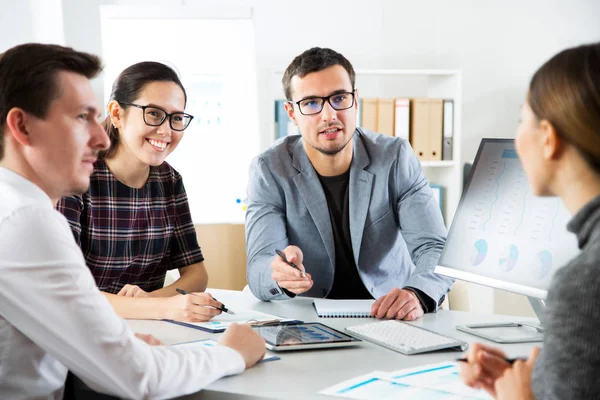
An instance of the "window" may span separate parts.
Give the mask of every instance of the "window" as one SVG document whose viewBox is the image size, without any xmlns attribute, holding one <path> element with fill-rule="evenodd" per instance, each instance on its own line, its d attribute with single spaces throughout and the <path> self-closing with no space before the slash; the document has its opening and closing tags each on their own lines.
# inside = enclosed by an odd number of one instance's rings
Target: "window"
<svg viewBox="0 0 600 400">
<path fill-rule="evenodd" d="M 251 159 L 259 153 L 259 140 L 254 28 L 250 9 L 224 10 L 186 8 L 105 6 L 101 7 L 104 73 L 104 97 L 107 104 L 113 81 L 124 68 L 139 61 L 158 61 L 169 65 L 178 71 L 188 95 L 187 111 L 195 117 L 179 145 L 166 161 L 182 174 L 189 198 L 194 224 L 223 223 L 244 223 L 243 202 L 235 201 L 245 198 L 248 169 Z"/>
</svg>

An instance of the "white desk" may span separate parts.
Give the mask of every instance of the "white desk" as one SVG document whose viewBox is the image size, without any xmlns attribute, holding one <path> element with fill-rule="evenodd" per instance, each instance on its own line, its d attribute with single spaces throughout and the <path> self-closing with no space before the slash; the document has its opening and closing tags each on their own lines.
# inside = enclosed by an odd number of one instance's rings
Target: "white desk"
<svg viewBox="0 0 600 400">
<path fill-rule="evenodd" d="M 443 351 L 419 355 L 407 356 L 364 341 L 358 346 L 351 348 L 279 352 L 281 360 L 260 364 L 239 375 L 221 379 L 197 394 L 183 397 L 187 399 L 283 399 L 289 400 L 324 399 L 333 399 L 316 393 L 320 390 L 347 379 L 376 370 L 390 371 L 427 364 L 453 360 L 462 354 L 456 351 Z M 312 299 L 302 298 L 279 302 L 262 302 L 253 297 L 250 293 L 220 290 L 207 290 L 232 310 L 248 308 L 280 316 L 297 318 L 307 322 L 320 322 L 342 331 L 347 326 L 362 324 L 372 320 L 362 318 L 318 318 L 312 305 Z M 472 343 L 485 341 L 454 329 L 455 325 L 473 323 L 511 321 L 534 321 L 529 318 L 477 314 L 457 311 L 441 311 L 435 314 L 428 314 L 414 324 Z M 162 321 L 128 320 L 129 324 L 135 332 L 150 333 L 167 344 L 206 338 L 218 338 L 221 334 L 212 334 Z M 526 356 L 533 344 L 501 345 L 509 356 Z"/>
</svg>

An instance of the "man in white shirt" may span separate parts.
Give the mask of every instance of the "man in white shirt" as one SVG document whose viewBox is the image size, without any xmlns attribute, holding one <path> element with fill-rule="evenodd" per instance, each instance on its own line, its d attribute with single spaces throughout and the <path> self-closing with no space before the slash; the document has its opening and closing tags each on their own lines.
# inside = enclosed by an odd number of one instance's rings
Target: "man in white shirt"
<svg viewBox="0 0 600 400">
<path fill-rule="evenodd" d="M 54 207 L 60 197 L 80 193 L 87 189 L 93 164 L 99 151 L 108 148 L 109 140 L 98 121 L 99 109 L 89 81 L 101 70 L 99 58 L 55 45 L 28 44 L 11 48 L 0 56 L 0 399 L 61 399 L 68 368 L 94 390 L 127 398 L 168 398 L 195 392 L 222 376 L 239 373 L 256 363 L 265 353 L 264 341 L 247 326 L 233 325 L 220 340 L 222 346 L 193 350 L 150 345 L 151 339 L 140 340 L 129 330 L 125 321 L 117 316 L 104 296 L 99 292 L 66 220 Z"/>
</svg>

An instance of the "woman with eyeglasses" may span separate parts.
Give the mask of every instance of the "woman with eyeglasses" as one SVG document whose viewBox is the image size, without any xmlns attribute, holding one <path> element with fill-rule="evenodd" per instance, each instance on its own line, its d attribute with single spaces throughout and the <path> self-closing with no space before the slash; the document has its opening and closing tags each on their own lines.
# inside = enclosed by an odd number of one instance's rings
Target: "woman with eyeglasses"
<svg viewBox="0 0 600 400">
<path fill-rule="evenodd" d="M 169 319 L 183 321 L 205 321 L 220 313 L 221 304 L 204 292 L 208 278 L 203 256 L 197 240 L 181 175 L 164 160 L 177 147 L 194 116 L 185 113 L 187 98 L 186 92 L 176 73 L 168 66 L 155 62 L 141 62 L 126 68 L 113 84 L 105 127 L 111 141 L 110 149 L 101 154 L 95 164 L 88 191 L 84 194 L 61 199 L 57 207 L 67 218 L 99 288 L 122 317 L 141 319 Z M 181 276 L 173 285 L 163 287 L 167 270 L 178 269 Z M 194 293 L 194 295 L 178 295 L 177 288 Z"/>
<path fill-rule="evenodd" d="M 484 389 L 497 399 L 600 399 L 600 345 L 598 339 L 600 324 L 600 177 L 600 42 L 564 50 L 545 63 L 532 78 L 526 100 L 521 109 L 521 121 L 517 133 L 515 145 L 534 194 L 542 196 L 558 196 L 573 216 L 567 227 L 576 235 L 581 253 L 565 267 L 556 272 L 548 292 L 544 322 L 544 345 L 542 351 L 534 347 L 527 361 L 518 361 L 511 365 L 505 361 L 506 355 L 500 349 L 478 344 L 471 346 L 466 363 L 461 363 L 461 375 L 465 383 L 472 387 Z"/>
</svg>

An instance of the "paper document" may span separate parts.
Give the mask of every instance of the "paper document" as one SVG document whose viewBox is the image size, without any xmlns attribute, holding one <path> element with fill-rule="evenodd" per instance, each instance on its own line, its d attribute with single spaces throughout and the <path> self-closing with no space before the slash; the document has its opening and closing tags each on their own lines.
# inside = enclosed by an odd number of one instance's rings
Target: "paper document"
<svg viewBox="0 0 600 400">
<path fill-rule="evenodd" d="M 388 400 L 402 398 L 429 400 L 456 400 L 479 399 L 492 399 L 485 391 L 472 389 L 463 384 L 458 374 L 458 365 L 454 363 L 442 363 L 401 370 L 393 373 L 377 371 L 345 381 L 325 389 L 318 393 L 343 398 L 363 400 L 377 399 Z"/>
<path fill-rule="evenodd" d="M 240 310 L 236 309 L 234 315 L 223 313 L 216 316 L 208 322 L 184 322 L 169 320 L 166 321 L 185 326 L 213 333 L 223 332 L 227 327 L 233 323 L 247 324 L 264 325 L 265 323 L 286 324 L 292 324 L 302 322 L 298 320 L 279 317 L 274 315 L 262 313 L 257 311 L 247 310 Z"/>
<path fill-rule="evenodd" d="M 386 400 L 403 398 L 418 399 L 434 399 L 437 397 L 432 397 L 430 392 L 414 389 L 408 386 L 390 381 L 386 377 L 388 373 L 377 371 L 364 375 L 343 382 L 318 392 L 321 394 L 350 399 L 367 400 L 375 399 Z"/>
<path fill-rule="evenodd" d="M 467 398 L 492 399 L 485 391 L 473 389 L 465 385 L 460 378 L 458 363 L 452 363 L 444 363 L 432 364 L 409 369 L 405 369 L 390 373 L 387 377 L 392 381 L 414 387 L 430 389 L 463 396 Z"/>
<path fill-rule="evenodd" d="M 205 340 L 200 340 L 180 343 L 174 344 L 170 346 L 177 347 L 192 348 L 197 346 L 206 347 L 213 347 L 218 345 L 217 341 L 210 339 L 203 339 Z M 263 358 L 258 363 L 264 362 L 280 360 L 280 357 L 271 354 L 266 352 Z"/>
</svg>

